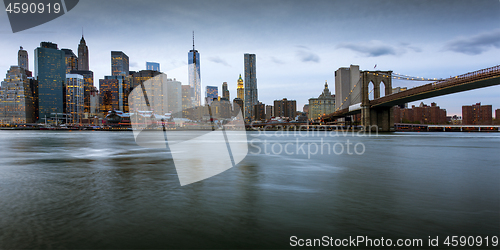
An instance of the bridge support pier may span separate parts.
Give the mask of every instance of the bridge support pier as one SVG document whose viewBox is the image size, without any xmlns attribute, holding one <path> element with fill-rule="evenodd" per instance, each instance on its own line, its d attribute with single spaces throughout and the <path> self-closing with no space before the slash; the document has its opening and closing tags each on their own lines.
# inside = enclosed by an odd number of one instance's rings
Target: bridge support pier
<svg viewBox="0 0 500 250">
<path fill-rule="evenodd" d="M 361 114 L 361 124 L 367 129 L 373 131 L 377 130 L 380 132 L 391 132 L 395 131 L 394 126 L 394 120 L 393 111 L 392 107 L 377 107 L 379 108 L 362 107 Z"/>
</svg>

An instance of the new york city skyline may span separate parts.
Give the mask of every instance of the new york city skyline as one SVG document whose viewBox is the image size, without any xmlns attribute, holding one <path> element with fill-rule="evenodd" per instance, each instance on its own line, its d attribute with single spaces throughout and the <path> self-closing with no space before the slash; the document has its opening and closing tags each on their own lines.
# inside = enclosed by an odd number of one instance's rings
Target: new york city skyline
<svg viewBox="0 0 500 250">
<path fill-rule="evenodd" d="M 443 78 L 497 65 L 496 59 L 500 51 L 500 30 L 496 25 L 500 19 L 500 2 L 495 0 L 479 1 L 407 1 L 400 3 L 393 1 L 274 1 L 270 2 L 256 1 L 177 1 L 115 2 L 81 1 L 72 11 L 50 22 L 16 34 L 11 33 L 6 13 L 0 14 L 0 31 L 3 37 L 0 48 L 3 59 L 0 63 L 0 71 L 5 73 L 9 67 L 17 62 L 17 51 L 21 45 L 28 51 L 31 71 L 34 64 L 33 50 L 44 40 L 58 44 L 59 48 L 69 48 L 76 52 L 82 31 L 89 47 L 90 70 L 94 71 L 94 84 L 111 73 L 110 51 L 122 51 L 130 57 L 130 70 L 141 70 L 146 68 L 146 61 L 159 62 L 162 70 L 170 78 L 178 78 L 184 85 L 188 84 L 187 55 L 192 46 L 191 36 L 194 29 L 196 49 L 200 52 L 202 92 L 206 85 L 219 86 L 226 81 L 232 98 L 236 97 L 237 77 L 244 72 L 243 53 L 256 54 L 256 69 L 260 102 L 267 104 L 282 98 L 297 100 L 297 109 L 301 110 L 309 98 L 316 97 L 321 93 L 325 80 L 334 85 L 334 70 L 353 64 L 358 65 L 363 70 L 388 70 L 413 76 Z M 424 100 L 428 104 L 434 101 L 447 110 L 449 115 L 460 114 L 462 105 L 469 105 L 480 102 L 493 105 L 494 109 L 500 106 L 498 86 Z M 423 83 L 419 82 L 393 80 L 393 87 L 413 87 Z"/>
</svg>

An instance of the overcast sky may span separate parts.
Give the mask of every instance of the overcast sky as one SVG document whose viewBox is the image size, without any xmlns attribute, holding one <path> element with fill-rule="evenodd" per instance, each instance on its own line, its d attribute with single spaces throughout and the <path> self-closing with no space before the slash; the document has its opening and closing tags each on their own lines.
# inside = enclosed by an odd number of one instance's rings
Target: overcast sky
<svg viewBox="0 0 500 250">
<path fill-rule="evenodd" d="M 314 0 L 300 1 L 287 0 L 243 1 L 234 0 L 224 1 L 169 1 L 81 0 L 75 8 L 61 17 L 42 25 L 13 34 L 6 13 L 0 11 L 0 73 L 3 77 L 10 66 L 17 64 L 17 51 L 21 45 L 29 52 L 30 70 L 34 68 L 33 51 L 43 40 L 57 43 L 59 47 L 73 49 L 76 55 L 83 28 L 90 55 L 90 69 L 94 71 L 95 85 L 106 75 L 111 75 L 110 50 L 124 51 L 130 58 L 130 70 L 144 70 L 146 61 L 159 62 L 169 78 L 176 78 L 187 84 L 187 55 L 192 46 L 192 31 L 195 31 L 195 43 L 201 59 L 202 94 L 206 85 L 222 86 L 222 82 L 228 82 L 231 98 L 235 98 L 238 75 L 244 73 L 243 53 L 257 54 L 257 80 L 259 100 L 266 104 L 272 104 L 273 100 L 285 98 L 297 100 L 297 109 L 301 110 L 311 97 L 317 97 L 322 91 L 326 79 L 330 84 L 330 89 L 334 93 L 334 71 L 340 67 L 347 67 L 352 64 L 359 65 L 361 70 L 373 70 L 375 63 L 378 70 L 391 70 L 398 73 L 421 77 L 444 78 L 498 65 L 500 57 L 500 0 L 448 1 L 372 1 L 318 1 Z M 461 106 L 480 102 L 493 105 L 493 110 L 500 108 L 500 85 L 486 88 L 424 100 L 428 104 L 435 102 L 442 108 L 447 109 L 448 115 L 461 114 Z M 393 81 L 393 87 L 413 87 L 423 83 L 410 81 Z"/>
</svg>

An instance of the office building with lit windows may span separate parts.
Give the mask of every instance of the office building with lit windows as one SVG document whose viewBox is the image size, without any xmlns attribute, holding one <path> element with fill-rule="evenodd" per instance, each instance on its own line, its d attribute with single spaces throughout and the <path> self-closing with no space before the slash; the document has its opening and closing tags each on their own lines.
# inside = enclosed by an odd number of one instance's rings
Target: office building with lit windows
<svg viewBox="0 0 500 250">
<path fill-rule="evenodd" d="M 66 113 L 68 116 L 68 123 L 79 123 L 83 117 L 84 109 L 84 76 L 77 74 L 66 74 Z"/>
<path fill-rule="evenodd" d="M 64 93 L 66 89 L 65 85 L 66 77 L 65 53 L 57 48 L 57 44 L 46 42 L 42 42 L 39 47 L 35 49 L 35 76 L 38 81 L 39 116 L 40 120 L 45 118 L 49 119 L 56 114 L 63 114 L 65 111 L 66 97 Z"/>
<path fill-rule="evenodd" d="M 126 54 L 121 51 L 111 51 L 111 59 L 112 69 L 111 67 L 112 76 L 128 76 L 129 74 L 129 58 Z"/>
<path fill-rule="evenodd" d="M 125 112 L 129 112 L 128 105 L 128 95 L 127 95 L 129 88 L 128 82 L 124 76 L 105 76 L 105 79 L 100 79 L 99 82 L 100 110 L 101 114 L 105 116 L 109 111 L 117 110 Z"/>
<path fill-rule="evenodd" d="M 1 82 L 0 91 L 0 124 L 15 124 L 34 123 L 37 119 L 37 105 L 36 90 L 37 86 L 35 80 L 27 75 L 25 69 L 18 66 L 11 66 L 6 75 L 5 79 Z"/>
<path fill-rule="evenodd" d="M 240 100 L 244 100 L 245 97 L 243 80 L 241 77 L 241 73 L 239 76 L 239 79 L 237 81 L 237 98 L 242 99 Z"/>
<path fill-rule="evenodd" d="M 69 73 L 73 70 L 77 70 L 78 68 L 78 59 L 71 49 L 61 49 L 65 54 L 65 60 L 66 70 L 66 74 L 71 74 Z"/>
<path fill-rule="evenodd" d="M 28 54 L 26 50 L 24 50 L 22 46 L 21 46 L 18 52 L 18 66 L 26 70 L 29 70 L 29 65 Z"/>
</svg>

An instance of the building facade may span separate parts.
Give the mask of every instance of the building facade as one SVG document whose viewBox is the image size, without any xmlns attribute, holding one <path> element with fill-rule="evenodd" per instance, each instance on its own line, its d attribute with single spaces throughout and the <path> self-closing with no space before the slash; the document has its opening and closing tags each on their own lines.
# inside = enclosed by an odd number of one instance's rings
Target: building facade
<svg viewBox="0 0 500 250">
<path fill-rule="evenodd" d="M 481 105 L 481 103 L 476 103 L 475 105 L 467 106 L 462 106 L 462 121 L 463 125 L 492 125 L 492 105 Z"/>
<path fill-rule="evenodd" d="M 216 86 L 206 86 L 206 90 L 205 101 L 206 104 L 210 105 L 214 99 L 218 99 L 218 87 Z"/>
<path fill-rule="evenodd" d="M 227 82 L 223 82 L 222 87 L 222 98 L 224 98 L 229 101 L 230 99 L 230 91 L 228 90 L 228 86 Z"/>
<path fill-rule="evenodd" d="M 274 117 L 274 110 L 272 105 L 266 105 L 266 110 L 265 112 L 266 116 L 266 120 L 269 120 Z"/>
<path fill-rule="evenodd" d="M 242 99 L 240 100 L 244 100 L 245 93 L 244 92 L 244 82 L 242 78 L 241 79 L 241 75 L 240 73 L 239 78 L 237 81 L 237 98 Z"/>
<path fill-rule="evenodd" d="M 129 112 L 128 105 L 128 96 L 129 84 L 125 76 L 105 76 L 105 79 L 99 79 L 100 113 L 104 116 L 110 111 L 117 110 L 125 112 Z"/>
<path fill-rule="evenodd" d="M 26 70 L 29 70 L 29 65 L 28 54 L 26 50 L 25 51 L 21 45 L 19 52 L 18 50 L 18 66 Z"/>
<path fill-rule="evenodd" d="M 188 56 L 188 75 L 189 85 L 193 90 L 193 94 L 192 98 L 193 102 L 193 106 L 201 106 L 201 101 L 202 97 L 201 92 L 201 86 L 200 63 L 200 56 L 199 51 L 195 50 L 194 39 L 194 32 L 193 34 L 193 49 L 189 51 Z"/>
<path fill-rule="evenodd" d="M 39 115 L 39 119 L 52 117 L 55 114 L 61 114 L 65 112 L 66 108 L 66 97 L 65 93 L 66 87 L 65 88 L 66 74 L 65 53 L 57 48 L 57 44 L 46 42 L 42 42 L 39 47 L 35 49 L 35 76 L 38 82 Z"/>
<path fill-rule="evenodd" d="M 0 124 L 15 124 L 34 123 L 37 119 L 37 102 L 36 93 L 37 84 L 35 80 L 27 75 L 25 69 L 18 66 L 11 66 L 6 75 L 5 79 L 1 82 L 0 93 Z"/>
<path fill-rule="evenodd" d="M 244 101 L 242 99 L 238 98 L 234 98 L 233 101 L 233 115 L 236 116 L 238 115 L 238 112 L 241 112 L 242 116 L 244 113 Z"/>
<path fill-rule="evenodd" d="M 255 115 L 255 121 L 266 121 L 266 105 L 261 102 L 260 102 L 255 105 L 254 106 L 254 111 L 253 111 Z"/>
<path fill-rule="evenodd" d="M 394 123 L 406 123 L 429 124 L 447 124 L 447 119 L 446 110 L 441 108 L 435 103 L 431 103 L 431 107 L 427 105 L 422 102 L 417 108 L 414 104 L 411 108 L 406 108 L 394 107 Z"/>
<path fill-rule="evenodd" d="M 126 54 L 121 51 L 111 51 L 111 59 L 112 69 L 111 67 L 112 76 L 128 76 L 129 74 L 129 58 Z"/>
<path fill-rule="evenodd" d="M 325 80 L 324 91 L 320 94 L 318 98 L 310 98 L 307 112 L 304 110 L 308 115 L 308 120 L 318 120 L 321 116 L 329 114 L 335 112 L 336 107 L 335 104 L 336 104 L 335 95 L 332 95 L 328 88 L 328 84 Z"/>
<path fill-rule="evenodd" d="M 340 68 L 334 73 L 335 79 L 335 96 L 336 110 L 346 109 L 351 105 L 356 104 L 361 102 L 360 71 L 358 65 L 350 65 L 350 68 Z M 353 91 L 351 94 L 351 90 Z"/>
<path fill-rule="evenodd" d="M 253 106 L 258 104 L 257 78 L 256 77 L 256 54 L 244 54 L 245 83 L 244 92 L 245 90 L 244 103 L 244 119 L 248 122 L 255 119 L 253 112 Z"/>
<path fill-rule="evenodd" d="M 83 113 L 84 115 L 84 76 L 77 74 L 67 74 L 66 77 L 66 112 L 65 112 L 68 116 L 68 123 L 79 123 L 82 118 L 84 118 Z"/>
<path fill-rule="evenodd" d="M 160 71 L 160 64 L 155 62 L 146 62 L 146 70 L 159 71 Z"/>
<path fill-rule="evenodd" d="M 78 59 L 71 49 L 61 49 L 65 54 L 65 60 L 66 70 L 66 74 L 70 74 L 72 70 L 77 70 L 78 68 Z"/>
<path fill-rule="evenodd" d="M 274 103 L 274 116 L 277 117 L 287 117 L 291 120 L 295 119 L 296 115 L 296 100 L 287 100 L 287 98 L 283 98 L 282 100 L 275 100 Z"/>
<path fill-rule="evenodd" d="M 80 70 L 90 70 L 89 67 L 89 51 L 84 38 L 83 36 L 83 34 L 78 47 L 78 64 L 77 69 Z"/>
</svg>

